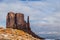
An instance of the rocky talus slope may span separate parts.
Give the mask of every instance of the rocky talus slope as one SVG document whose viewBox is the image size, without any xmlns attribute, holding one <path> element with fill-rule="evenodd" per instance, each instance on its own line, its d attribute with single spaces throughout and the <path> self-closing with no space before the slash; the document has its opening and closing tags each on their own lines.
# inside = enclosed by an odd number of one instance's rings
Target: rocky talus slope
<svg viewBox="0 0 60 40">
<path fill-rule="evenodd" d="M 0 40 L 43 40 L 41 39 L 35 38 L 27 33 L 21 30 L 20 30 L 9 28 L 3 29 L 5 28 L 0 28 Z"/>
</svg>

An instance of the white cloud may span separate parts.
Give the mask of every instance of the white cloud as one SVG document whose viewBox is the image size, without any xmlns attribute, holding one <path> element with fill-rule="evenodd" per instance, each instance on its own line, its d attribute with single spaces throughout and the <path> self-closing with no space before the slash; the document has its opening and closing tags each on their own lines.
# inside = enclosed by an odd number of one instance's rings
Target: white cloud
<svg viewBox="0 0 60 40">
<path fill-rule="evenodd" d="M 36 34 L 57 34 L 55 35 L 60 34 L 59 32 L 40 32 Z"/>
</svg>

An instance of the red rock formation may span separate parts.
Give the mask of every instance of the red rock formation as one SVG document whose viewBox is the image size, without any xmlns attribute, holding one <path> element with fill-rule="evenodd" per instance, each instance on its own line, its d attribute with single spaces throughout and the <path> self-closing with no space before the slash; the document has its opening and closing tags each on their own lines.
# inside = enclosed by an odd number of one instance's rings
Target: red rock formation
<svg viewBox="0 0 60 40">
<path fill-rule="evenodd" d="M 26 21 L 24 19 L 24 14 L 20 13 L 17 13 L 9 12 L 7 16 L 6 23 L 6 27 L 9 28 L 13 28 L 22 30 L 28 33 L 37 38 L 41 38 L 35 34 L 35 33 L 31 31 L 29 20 L 29 15 L 27 19 L 27 24 Z"/>
<path fill-rule="evenodd" d="M 27 29 L 29 31 L 27 27 L 28 25 L 24 19 L 24 14 L 20 13 L 17 13 L 9 12 L 6 19 L 6 27 L 8 28 L 12 28 L 19 29 L 23 30 L 27 32 Z"/>
<path fill-rule="evenodd" d="M 26 30 L 27 28 L 26 27 L 26 23 L 24 19 L 24 14 L 20 13 L 16 13 L 15 16 L 15 21 L 16 27 L 17 29 Z"/>
<path fill-rule="evenodd" d="M 13 12 L 9 12 L 7 15 L 6 23 L 6 27 L 9 28 L 14 28 L 15 26 L 15 20 L 14 22 L 15 18 L 15 14 Z"/>
</svg>

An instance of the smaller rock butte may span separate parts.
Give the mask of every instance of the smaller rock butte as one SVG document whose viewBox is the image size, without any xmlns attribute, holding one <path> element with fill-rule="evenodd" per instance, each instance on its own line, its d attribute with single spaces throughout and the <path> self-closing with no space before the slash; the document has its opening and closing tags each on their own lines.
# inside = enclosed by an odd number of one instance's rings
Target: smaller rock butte
<svg viewBox="0 0 60 40">
<path fill-rule="evenodd" d="M 34 37 L 37 38 L 42 39 L 44 39 L 40 37 L 33 32 L 31 30 L 29 21 L 29 17 L 28 15 L 27 22 L 24 20 L 24 14 L 20 13 L 9 12 L 7 15 L 6 20 L 6 28 L 10 28 L 22 30 L 28 33 Z"/>
</svg>

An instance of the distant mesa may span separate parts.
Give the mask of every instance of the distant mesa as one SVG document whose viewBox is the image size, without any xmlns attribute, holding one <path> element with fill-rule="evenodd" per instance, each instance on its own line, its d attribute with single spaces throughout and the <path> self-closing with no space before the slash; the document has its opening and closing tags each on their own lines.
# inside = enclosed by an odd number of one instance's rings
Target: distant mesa
<svg viewBox="0 0 60 40">
<path fill-rule="evenodd" d="M 30 34 L 36 38 L 42 39 L 44 39 L 38 36 L 33 32 L 32 32 L 30 27 L 29 16 L 27 18 L 27 23 L 24 19 L 24 14 L 20 13 L 9 12 L 7 15 L 6 20 L 6 28 L 10 28 L 22 30 Z"/>
</svg>

